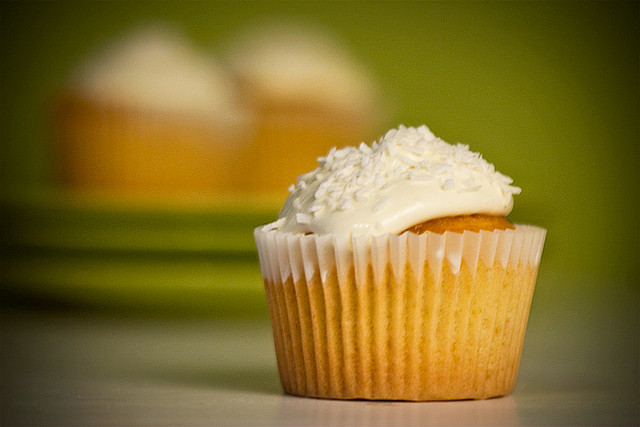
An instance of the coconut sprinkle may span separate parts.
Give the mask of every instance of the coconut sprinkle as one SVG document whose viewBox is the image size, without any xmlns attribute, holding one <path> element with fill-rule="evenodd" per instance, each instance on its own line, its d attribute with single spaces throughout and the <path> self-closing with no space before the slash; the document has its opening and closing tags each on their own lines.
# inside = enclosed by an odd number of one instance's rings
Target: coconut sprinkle
<svg viewBox="0 0 640 427">
<path fill-rule="evenodd" d="M 296 218 L 297 222 L 301 224 L 310 224 L 312 219 L 312 218 L 309 214 L 301 213 L 297 213 Z"/>
</svg>

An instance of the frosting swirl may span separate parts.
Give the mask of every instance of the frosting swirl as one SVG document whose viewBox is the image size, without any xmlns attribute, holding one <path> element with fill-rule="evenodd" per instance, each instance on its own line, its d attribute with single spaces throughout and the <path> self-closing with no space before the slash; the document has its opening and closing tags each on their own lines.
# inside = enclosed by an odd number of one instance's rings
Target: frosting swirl
<svg viewBox="0 0 640 427">
<path fill-rule="evenodd" d="M 451 145 L 436 137 L 425 125 L 416 128 L 400 126 L 387 132 L 382 138 L 370 145 L 363 143 L 356 147 L 334 148 L 324 157 L 318 159 L 319 166 L 314 170 L 297 178 L 297 184 L 290 186 L 290 194 L 283 207 L 277 221 L 264 227 L 287 232 L 326 234 L 332 233 L 371 234 L 399 233 L 414 225 L 431 219 L 449 216 L 479 213 L 506 216 L 512 211 L 513 195 L 521 192 L 520 188 L 511 185 L 512 179 L 500 173 L 479 154 L 470 151 L 468 146 L 463 144 Z"/>
</svg>

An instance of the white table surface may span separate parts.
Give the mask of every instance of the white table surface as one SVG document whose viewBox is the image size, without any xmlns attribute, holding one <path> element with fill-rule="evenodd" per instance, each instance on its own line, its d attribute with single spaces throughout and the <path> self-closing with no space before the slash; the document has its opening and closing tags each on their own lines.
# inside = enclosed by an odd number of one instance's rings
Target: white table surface
<svg viewBox="0 0 640 427">
<path fill-rule="evenodd" d="M 631 287 L 603 296 L 582 296 L 578 290 L 566 292 L 564 298 L 556 302 L 545 292 L 534 301 L 516 390 L 508 397 L 479 401 L 413 403 L 321 400 L 288 396 L 282 393 L 278 380 L 270 327 L 267 320 L 176 319 L 157 317 L 137 317 L 4 307 L 2 315 L 2 378 L 1 420 L 3 426 L 64 426 L 265 425 L 368 425 L 639 425 L 638 376 L 638 314 L 637 288 Z"/>
</svg>

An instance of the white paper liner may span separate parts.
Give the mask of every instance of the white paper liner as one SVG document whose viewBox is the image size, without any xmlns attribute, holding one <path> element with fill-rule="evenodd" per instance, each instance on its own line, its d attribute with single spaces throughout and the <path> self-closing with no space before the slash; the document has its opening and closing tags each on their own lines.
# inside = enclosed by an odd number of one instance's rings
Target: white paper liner
<svg viewBox="0 0 640 427">
<path fill-rule="evenodd" d="M 289 394 L 336 398 L 427 400 L 482 398 L 508 394 L 515 384 L 525 330 L 546 231 L 535 226 L 517 225 L 515 230 L 504 230 L 438 234 L 434 233 L 373 236 L 302 235 L 257 228 L 255 235 L 273 326 L 277 360 L 283 388 Z"/>
</svg>

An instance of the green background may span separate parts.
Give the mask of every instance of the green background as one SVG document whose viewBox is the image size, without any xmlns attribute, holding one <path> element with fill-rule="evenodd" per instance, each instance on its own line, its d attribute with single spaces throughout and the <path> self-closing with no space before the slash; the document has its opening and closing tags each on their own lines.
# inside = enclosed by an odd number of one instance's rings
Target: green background
<svg viewBox="0 0 640 427">
<path fill-rule="evenodd" d="M 574 293 L 585 287 L 623 287 L 637 295 L 639 267 L 639 163 L 639 4 L 635 2 L 150 2 L 1 2 L 1 105 L 0 123 L 4 269 L 12 274 L 15 287 L 51 297 L 85 292 L 75 303 L 98 299 L 132 303 L 137 293 L 151 306 L 178 300 L 186 310 L 204 299 L 223 302 L 235 292 L 265 314 L 250 228 L 275 216 L 275 211 L 258 202 L 221 206 L 215 219 L 205 213 L 127 211 L 72 205 L 57 200 L 47 130 L 48 104 L 76 64 L 103 42 L 147 21 L 165 21 L 180 27 L 194 42 L 216 54 L 234 34 L 268 18 L 283 18 L 324 26 L 347 44 L 360 61 L 370 66 L 380 82 L 388 105 L 387 126 L 426 124 L 445 141 L 467 143 L 524 189 L 517 198 L 511 220 L 539 225 L 549 229 L 541 271 L 540 301 L 551 300 L 554 294 L 545 283 L 570 287 Z M 209 235 L 218 240 L 220 227 L 234 230 L 232 249 L 205 242 Z M 87 292 L 92 270 L 101 271 L 101 282 Z M 214 270 L 216 293 L 201 291 Z M 40 285 L 48 280 L 53 283 L 49 293 Z M 32 249 L 37 240 L 49 242 Z"/>
</svg>

